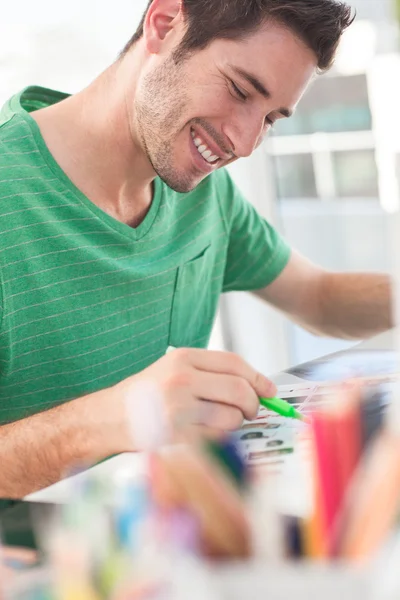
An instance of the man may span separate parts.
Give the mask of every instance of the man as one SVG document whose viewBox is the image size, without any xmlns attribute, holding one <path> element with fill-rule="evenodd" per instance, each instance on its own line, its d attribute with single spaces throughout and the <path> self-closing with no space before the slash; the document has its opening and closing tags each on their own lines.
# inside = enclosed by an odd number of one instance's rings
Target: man
<svg viewBox="0 0 400 600">
<path fill-rule="evenodd" d="M 125 400 L 136 395 L 142 381 L 154 381 L 162 392 L 171 429 L 211 435 L 240 426 L 242 419 L 255 417 L 260 396 L 274 394 L 274 386 L 236 355 L 205 351 L 221 291 L 251 290 L 307 328 L 324 334 L 361 338 L 391 326 L 389 280 L 383 275 L 327 273 L 290 249 L 277 233 L 246 203 L 222 167 L 252 153 L 278 119 L 290 117 L 313 76 L 331 66 L 341 34 L 352 23 L 351 9 L 334 0 L 152 0 L 139 29 L 117 61 L 84 90 L 74 96 L 30 87 L 10 100 L 1 114 L 0 188 L 2 311 L 0 354 L 0 430 L 1 496 L 18 497 L 59 479 L 68 467 L 78 462 L 90 463 L 136 447 L 125 423 Z M 168 346 L 181 348 L 166 355 Z"/>
</svg>

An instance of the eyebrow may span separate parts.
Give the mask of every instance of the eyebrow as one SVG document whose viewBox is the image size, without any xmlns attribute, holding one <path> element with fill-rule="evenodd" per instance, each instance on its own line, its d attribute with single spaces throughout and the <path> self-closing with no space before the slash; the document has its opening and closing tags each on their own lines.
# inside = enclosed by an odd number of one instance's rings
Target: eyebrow
<svg viewBox="0 0 400 600">
<path fill-rule="evenodd" d="M 271 98 L 271 94 L 265 86 L 261 83 L 257 77 L 246 71 L 240 68 L 235 66 L 231 66 L 232 70 L 238 75 L 250 83 L 255 90 L 265 98 L 267 99 Z M 293 111 L 287 108 L 282 107 L 277 110 L 278 113 L 287 118 L 293 115 Z"/>
</svg>

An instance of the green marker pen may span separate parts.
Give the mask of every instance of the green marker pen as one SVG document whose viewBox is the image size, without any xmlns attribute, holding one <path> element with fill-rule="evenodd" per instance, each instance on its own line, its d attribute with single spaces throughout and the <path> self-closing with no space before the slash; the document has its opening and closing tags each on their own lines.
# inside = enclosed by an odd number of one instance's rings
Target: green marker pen
<svg viewBox="0 0 400 600">
<path fill-rule="evenodd" d="M 294 406 L 284 400 L 276 397 L 272 398 L 264 398 L 260 397 L 260 404 L 269 410 L 275 412 L 280 415 L 285 417 L 292 418 L 304 421 L 305 417 L 298 411 L 294 407 Z"/>
<path fill-rule="evenodd" d="M 280 415 L 288 418 L 299 419 L 297 420 L 307 421 L 307 418 L 298 411 L 289 403 L 277 397 L 271 398 L 263 398 L 259 398 L 260 404 L 269 410 L 275 412 Z M 168 353 L 176 349 L 176 348 L 170 345 L 167 349 L 166 353 Z"/>
</svg>

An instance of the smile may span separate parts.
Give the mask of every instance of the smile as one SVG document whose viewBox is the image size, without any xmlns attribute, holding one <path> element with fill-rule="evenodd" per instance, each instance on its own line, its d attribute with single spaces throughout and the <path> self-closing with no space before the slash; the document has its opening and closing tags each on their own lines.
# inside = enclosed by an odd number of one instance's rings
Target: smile
<svg viewBox="0 0 400 600">
<path fill-rule="evenodd" d="M 197 149 L 197 150 L 204 160 L 210 164 L 216 164 L 222 158 L 212 153 L 212 152 L 202 138 L 191 129 L 191 135 L 193 139 L 193 142 Z"/>
</svg>

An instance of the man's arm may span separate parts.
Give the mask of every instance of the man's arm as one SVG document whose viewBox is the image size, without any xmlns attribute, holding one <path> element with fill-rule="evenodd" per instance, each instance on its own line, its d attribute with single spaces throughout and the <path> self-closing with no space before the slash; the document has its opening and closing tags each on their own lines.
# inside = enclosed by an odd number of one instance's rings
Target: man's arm
<svg viewBox="0 0 400 600">
<path fill-rule="evenodd" d="M 162 399 L 166 432 L 172 436 L 191 441 L 201 436 L 218 436 L 226 431 L 240 428 L 244 418 L 251 420 L 257 416 L 259 405 L 259 396 L 273 396 L 276 392 L 276 386 L 237 355 L 224 352 L 214 352 L 201 349 L 181 348 L 164 356 L 145 370 L 117 384 L 113 387 L 72 401 L 61 406 L 0 428 L 0 498 L 19 498 L 58 481 L 76 466 L 88 466 L 112 455 L 124 452 L 137 450 L 141 440 L 132 438 L 147 426 L 143 419 L 149 419 L 149 410 L 141 411 L 141 404 L 149 401 L 149 382 L 151 390 L 155 388 Z M 130 405 L 131 418 L 137 418 L 139 427 L 129 426 L 126 402 Z"/>
<path fill-rule="evenodd" d="M 290 318 L 313 333 L 348 339 L 364 339 L 393 327 L 391 288 L 390 278 L 385 274 L 351 273 L 335 273 L 327 271 L 315 265 L 294 250 L 288 264 L 279 277 L 270 285 L 255 293 L 260 297 L 286 313 Z"/>
<path fill-rule="evenodd" d="M 128 430 L 124 436 L 124 429 L 120 424 L 125 422 L 124 407 L 119 397 L 112 398 L 115 392 L 112 388 L 89 395 L 17 422 L 0 427 L 0 498 L 19 498 L 56 482 L 66 475 L 67 471 L 78 465 L 90 466 L 98 461 L 117 453 L 130 449 Z"/>
</svg>

